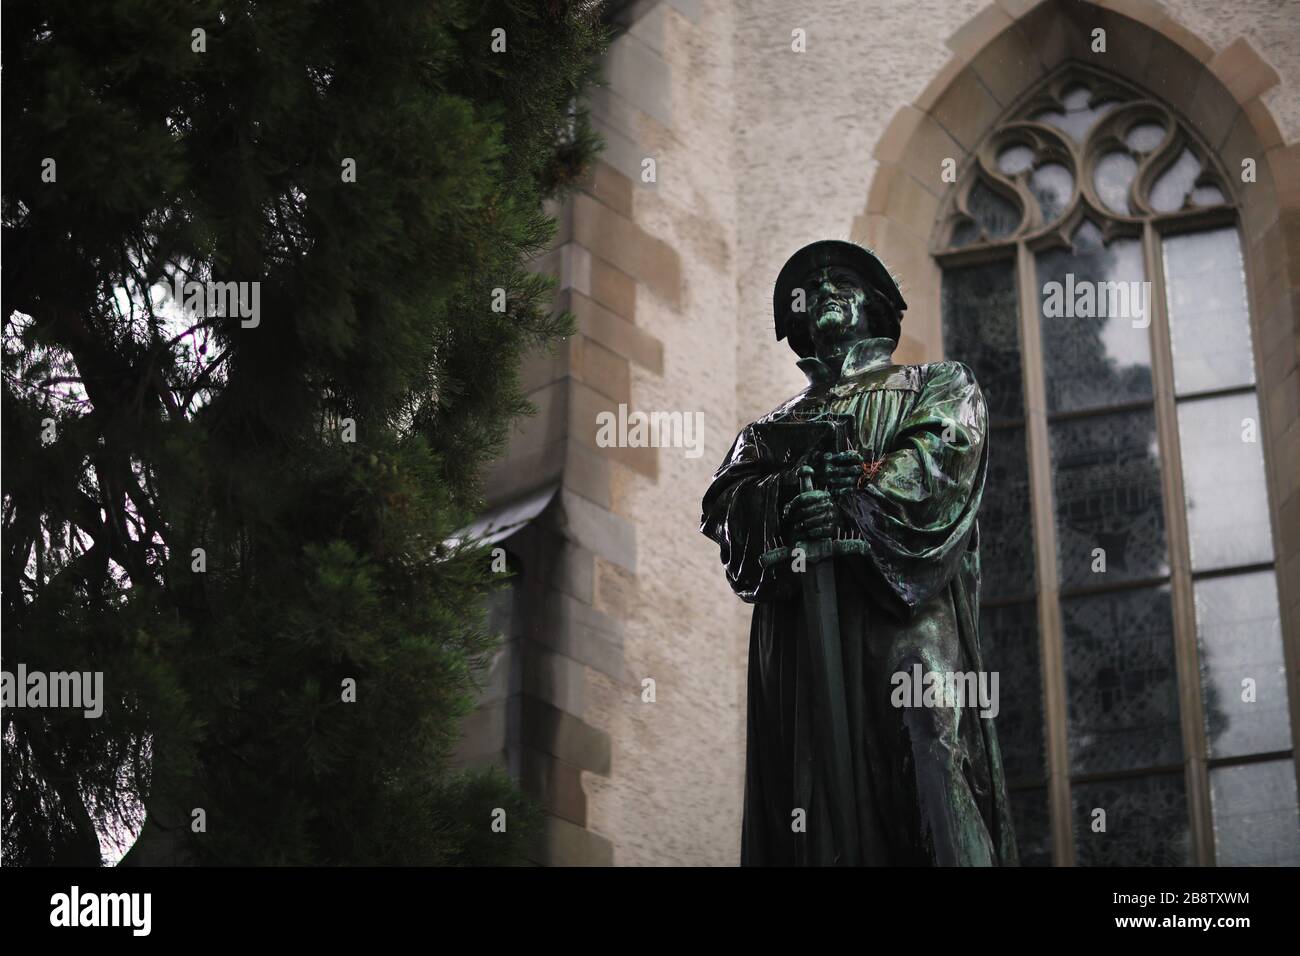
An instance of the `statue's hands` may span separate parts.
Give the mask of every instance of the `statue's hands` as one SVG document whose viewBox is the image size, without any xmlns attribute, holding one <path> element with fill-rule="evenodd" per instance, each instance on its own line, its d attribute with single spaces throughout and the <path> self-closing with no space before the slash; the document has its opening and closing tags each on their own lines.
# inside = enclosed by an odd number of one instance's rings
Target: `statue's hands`
<svg viewBox="0 0 1300 956">
<path fill-rule="evenodd" d="M 800 492 L 784 508 L 783 518 L 786 540 L 790 542 L 810 541 L 832 537 L 839 517 L 830 492 L 819 490 Z"/>
<path fill-rule="evenodd" d="M 783 532 L 787 541 L 807 541 L 832 538 L 840 519 L 840 514 L 833 501 L 834 497 L 856 488 L 863 473 L 863 456 L 857 450 L 818 454 L 798 471 L 811 475 L 816 490 L 801 492 L 791 498 L 782 513 Z"/>
<path fill-rule="evenodd" d="M 859 451 L 851 450 L 834 453 L 827 453 L 818 457 L 815 462 L 816 477 L 815 482 L 818 488 L 823 488 L 835 495 L 855 489 L 863 473 L 864 458 Z"/>
</svg>

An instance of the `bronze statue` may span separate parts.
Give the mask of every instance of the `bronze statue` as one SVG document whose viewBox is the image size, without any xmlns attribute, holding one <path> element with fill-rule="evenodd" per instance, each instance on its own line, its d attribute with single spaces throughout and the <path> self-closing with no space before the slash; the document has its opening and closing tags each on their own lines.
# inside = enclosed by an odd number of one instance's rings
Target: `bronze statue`
<svg viewBox="0 0 1300 956">
<path fill-rule="evenodd" d="M 754 606 L 749 663 L 747 764 L 742 847 L 743 865 L 1012 865 L 1016 854 L 993 719 L 997 703 L 965 691 L 988 687 L 977 632 L 979 571 L 977 515 L 987 467 L 987 412 L 971 370 L 955 361 L 904 367 L 892 363 L 906 304 L 892 276 L 874 255 L 853 243 L 823 240 L 797 251 L 780 271 L 774 295 L 777 340 L 787 339 L 810 383 L 805 390 L 741 432 L 703 499 L 702 531 L 718 543 L 732 590 Z"/>
</svg>

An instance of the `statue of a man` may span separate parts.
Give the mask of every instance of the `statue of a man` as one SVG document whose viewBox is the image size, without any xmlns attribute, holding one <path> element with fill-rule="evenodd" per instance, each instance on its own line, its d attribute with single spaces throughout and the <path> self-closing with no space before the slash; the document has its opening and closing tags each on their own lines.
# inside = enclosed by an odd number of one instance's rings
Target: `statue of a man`
<svg viewBox="0 0 1300 956">
<path fill-rule="evenodd" d="M 718 543 L 732 590 L 754 606 L 749 662 L 747 763 L 742 848 L 744 865 L 1009 865 L 1017 861 L 991 704 L 963 691 L 997 686 L 984 671 L 977 632 L 979 569 L 977 522 L 987 463 L 987 409 L 970 369 L 956 361 L 904 367 L 892 362 L 906 305 L 892 276 L 874 255 L 851 242 L 821 241 L 799 250 L 783 267 L 775 287 L 776 338 L 787 339 L 810 383 L 805 390 L 741 432 L 703 499 L 702 531 Z"/>
</svg>

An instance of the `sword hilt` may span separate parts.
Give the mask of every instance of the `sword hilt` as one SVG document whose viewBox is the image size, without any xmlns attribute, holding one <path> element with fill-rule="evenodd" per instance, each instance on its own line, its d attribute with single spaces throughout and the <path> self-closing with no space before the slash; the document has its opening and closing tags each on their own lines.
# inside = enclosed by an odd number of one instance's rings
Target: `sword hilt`
<svg viewBox="0 0 1300 956">
<path fill-rule="evenodd" d="M 829 558 L 845 556 L 868 556 L 869 549 L 866 541 L 856 538 L 849 539 L 823 539 L 812 542 L 797 542 L 794 547 L 803 549 L 808 562 L 812 563 Z M 763 553 L 760 557 L 760 565 L 764 568 L 768 568 L 776 564 L 791 560 L 793 547 L 780 547 Z"/>
<path fill-rule="evenodd" d="M 794 549 L 803 549 L 807 562 L 815 563 L 825 559 L 849 555 L 858 556 L 865 556 L 869 553 L 866 542 L 858 538 L 830 538 L 807 542 L 798 542 L 792 547 L 781 547 L 764 552 L 760 557 L 760 566 L 765 569 L 792 559 Z M 811 466 L 803 465 L 798 470 L 801 492 L 815 491 L 812 480 L 814 471 Z"/>
<path fill-rule="evenodd" d="M 814 490 L 813 481 L 814 470 L 810 465 L 804 464 L 798 470 L 801 493 L 811 492 Z"/>
</svg>

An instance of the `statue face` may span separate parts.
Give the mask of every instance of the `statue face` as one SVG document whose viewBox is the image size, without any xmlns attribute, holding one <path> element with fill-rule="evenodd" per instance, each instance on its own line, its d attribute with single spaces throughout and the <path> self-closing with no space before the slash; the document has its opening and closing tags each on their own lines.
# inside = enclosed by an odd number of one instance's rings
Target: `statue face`
<svg viewBox="0 0 1300 956">
<path fill-rule="evenodd" d="M 840 267 L 831 267 L 814 272 L 806 282 L 808 319 L 811 324 L 810 332 L 816 353 L 820 357 L 843 355 L 854 343 L 871 336 L 866 308 L 865 283 L 855 273 Z"/>
</svg>

